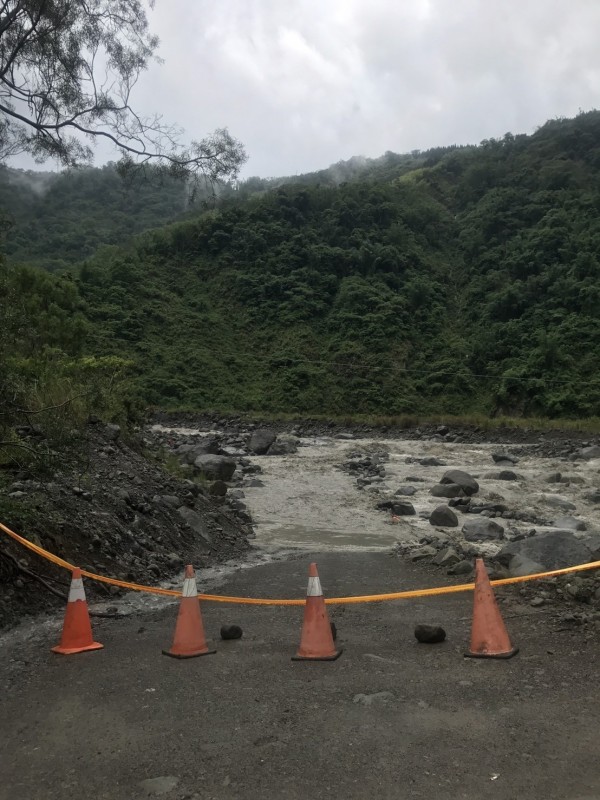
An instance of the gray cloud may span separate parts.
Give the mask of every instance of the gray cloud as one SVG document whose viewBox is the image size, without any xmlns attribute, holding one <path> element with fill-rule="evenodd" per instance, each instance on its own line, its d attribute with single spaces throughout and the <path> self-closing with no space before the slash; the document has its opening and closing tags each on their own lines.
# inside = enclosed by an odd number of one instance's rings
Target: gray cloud
<svg viewBox="0 0 600 800">
<path fill-rule="evenodd" d="M 315 170 L 354 155 L 377 156 L 388 150 L 402 152 L 439 145 L 475 142 L 507 132 L 530 132 L 549 118 L 574 114 L 600 105 L 600 49 L 596 43 L 600 22 L 599 0 L 424 0 L 394 0 L 246 0 L 158 0 L 150 16 L 153 30 L 160 35 L 163 64 L 153 66 L 136 87 L 137 105 L 145 112 L 160 110 L 166 119 L 179 122 L 189 137 L 199 138 L 215 128 L 225 126 L 246 145 L 250 158 L 245 175 L 275 176 Z"/>
</svg>

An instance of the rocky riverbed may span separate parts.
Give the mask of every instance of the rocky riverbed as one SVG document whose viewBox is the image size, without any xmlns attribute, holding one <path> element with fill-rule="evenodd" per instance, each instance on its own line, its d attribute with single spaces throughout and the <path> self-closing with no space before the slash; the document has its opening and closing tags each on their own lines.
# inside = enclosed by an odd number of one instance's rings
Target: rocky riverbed
<svg viewBox="0 0 600 800">
<path fill-rule="evenodd" d="M 389 432 L 369 439 L 347 430 L 325 435 L 322 428 L 266 428 L 218 419 L 199 428 L 157 425 L 153 433 L 176 452 L 200 442 L 242 460 L 242 470 L 233 480 L 236 488 L 229 491 L 254 523 L 255 547 L 275 552 L 282 548 L 320 550 L 389 550 L 401 558 L 428 563 L 462 581 L 471 579 L 474 555 L 484 555 L 492 577 L 501 578 L 563 568 L 600 559 L 600 527 L 596 524 L 600 503 L 600 449 L 594 440 L 551 437 L 537 433 L 533 442 L 515 442 L 507 435 L 504 442 L 464 441 L 465 433 L 454 434 L 445 425 L 416 435 L 391 437 Z M 600 584 L 592 571 L 528 584 L 521 589 L 537 605 L 560 599 L 594 607 L 600 600 Z"/>
</svg>

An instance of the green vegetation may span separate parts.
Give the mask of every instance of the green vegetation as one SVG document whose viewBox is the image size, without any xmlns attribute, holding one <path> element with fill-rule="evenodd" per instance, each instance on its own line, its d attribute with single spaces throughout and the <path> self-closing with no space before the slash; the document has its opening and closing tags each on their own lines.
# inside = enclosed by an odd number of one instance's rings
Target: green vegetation
<svg viewBox="0 0 600 800">
<path fill-rule="evenodd" d="M 442 149 L 337 167 L 274 188 L 253 178 L 236 191 L 223 191 L 219 207 L 138 237 L 126 247 L 104 247 L 82 264 L 71 283 L 90 330 L 84 352 L 134 362 L 133 386 L 138 399 L 158 407 L 337 415 L 494 415 L 571 418 L 600 416 L 600 325 L 600 112 L 589 112 L 571 120 L 550 121 L 531 136 L 507 136 L 474 147 Z M 64 251 L 46 246 L 46 257 L 65 262 Z M 22 239 L 20 259 L 27 253 Z"/>
<path fill-rule="evenodd" d="M 150 228 L 162 226 L 183 214 L 188 204 L 186 188 L 182 181 L 147 170 L 146 174 L 133 174 L 124 180 L 119 174 L 115 164 L 100 169 L 84 168 L 57 173 L 39 173 L 0 167 L 0 206 L 6 217 L 8 228 L 4 250 L 11 262 L 27 262 L 51 271 L 66 269 L 88 258 L 102 245 L 113 245 L 125 243 L 135 234 Z"/>
</svg>

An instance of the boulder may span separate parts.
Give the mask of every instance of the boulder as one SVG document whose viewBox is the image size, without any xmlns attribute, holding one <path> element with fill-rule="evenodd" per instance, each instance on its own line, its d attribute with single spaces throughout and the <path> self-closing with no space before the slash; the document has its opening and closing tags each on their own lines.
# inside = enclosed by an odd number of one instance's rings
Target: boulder
<svg viewBox="0 0 600 800">
<path fill-rule="evenodd" d="M 121 427 L 117 424 L 108 423 L 105 427 L 105 432 L 108 439 L 112 441 L 115 441 L 120 438 L 121 432 Z"/>
<path fill-rule="evenodd" d="M 230 480 L 234 473 L 236 468 L 236 464 L 234 460 L 226 456 L 206 454 L 198 456 L 194 462 L 194 468 L 196 472 L 204 475 L 207 479 L 215 481 L 218 480 L 226 481 Z"/>
<path fill-rule="evenodd" d="M 499 562 L 513 571 L 513 564 L 512 560 L 516 555 L 522 560 L 514 566 L 522 569 L 523 560 L 526 559 L 545 570 L 559 569 L 584 563 L 588 563 L 592 558 L 592 553 L 589 545 L 576 537 L 573 531 L 567 530 L 558 530 L 540 534 L 521 540 L 511 542 L 503 547 L 497 556 Z M 523 572 L 519 574 L 529 574 Z"/>
<path fill-rule="evenodd" d="M 418 459 L 418 463 L 423 466 L 445 466 L 447 463 L 435 457 L 426 457 L 424 458 Z"/>
<path fill-rule="evenodd" d="M 519 458 L 508 452 L 497 452 L 492 454 L 492 458 L 494 462 L 501 465 L 514 464 L 518 463 Z"/>
<path fill-rule="evenodd" d="M 582 495 L 583 499 L 588 502 L 593 503 L 600 503 L 600 489 L 595 489 Z"/>
<path fill-rule="evenodd" d="M 214 439 L 208 438 L 201 442 L 196 444 L 189 444 L 181 445 L 174 451 L 179 460 L 183 463 L 193 465 L 195 461 L 200 455 L 211 454 L 219 454 L 219 443 Z"/>
<path fill-rule="evenodd" d="M 208 491 L 210 495 L 222 497 L 226 496 L 228 490 L 228 486 L 224 481 L 220 480 L 216 480 L 208 487 Z"/>
<path fill-rule="evenodd" d="M 443 485 L 439 484 L 431 488 L 430 492 L 433 496 L 438 497 L 452 498 L 461 497 L 465 497 L 465 493 L 462 487 L 457 484 L 448 483 Z"/>
<path fill-rule="evenodd" d="M 267 452 L 268 456 L 275 455 L 284 455 L 296 453 L 298 448 L 298 441 L 296 437 L 285 435 L 286 434 L 277 436 L 276 440 L 272 443 Z"/>
<path fill-rule="evenodd" d="M 446 505 L 441 505 L 436 507 L 430 516 L 429 521 L 431 525 L 445 527 L 458 527 L 458 516 Z"/>
<path fill-rule="evenodd" d="M 478 517 L 473 519 L 468 519 L 463 525 L 462 530 L 464 537 L 467 541 L 478 542 L 492 541 L 504 538 L 504 528 L 493 520 L 486 518 Z"/>
<path fill-rule="evenodd" d="M 550 473 L 544 476 L 543 480 L 548 483 L 560 483 L 563 475 L 559 472 L 553 472 L 555 473 Z"/>
<path fill-rule="evenodd" d="M 466 560 L 462 560 L 450 567 L 447 571 L 447 575 L 465 575 L 470 574 L 473 570 L 473 565 L 471 561 Z"/>
<path fill-rule="evenodd" d="M 393 502 L 391 509 L 392 514 L 399 516 L 415 515 L 416 513 L 414 506 L 410 502 L 406 501 L 407 502 Z"/>
<path fill-rule="evenodd" d="M 191 528 L 199 535 L 206 545 L 210 545 L 212 542 L 212 538 L 207 526 L 202 518 L 198 513 L 186 506 L 181 506 L 177 511 L 187 524 Z"/>
<path fill-rule="evenodd" d="M 443 476 L 440 482 L 443 485 L 450 484 L 459 485 L 466 495 L 471 496 L 479 491 L 479 485 L 475 479 L 469 474 L 461 470 L 448 470 Z"/>
<path fill-rule="evenodd" d="M 587 460 L 600 458 L 600 445 L 595 445 L 582 448 L 575 453 L 575 458 L 583 460 Z"/>
<path fill-rule="evenodd" d="M 395 495 L 404 496 L 412 496 L 416 493 L 417 489 L 415 487 L 407 485 L 403 485 L 396 490 Z"/>
<path fill-rule="evenodd" d="M 576 506 L 570 501 L 568 499 L 556 494 L 543 494 L 539 497 L 542 501 L 555 508 L 568 511 L 576 509 Z"/>
<path fill-rule="evenodd" d="M 416 562 L 426 558 L 431 558 L 437 555 L 437 551 L 436 548 L 430 545 L 425 545 L 421 547 L 416 549 L 411 552 L 411 561 Z"/>
<path fill-rule="evenodd" d="M 509 481 L 524 480 L 523 476 L 516 473 L 510 470 L 500 470 L 502 471 L 487 473 L 485 476 L 486 478 L 498 480 Z"/>
<path fill-rule="evenodd" d="M 583 520 L 570 516 L 564 516 L 557 519 L 553 522 L 553 527 L 561 529 L 576 531 L 587 531 L 587 525 Z"/>
<path fill-rule="evenodd" d="M 454 548 L 450 547 L 443 550 L 441 550 L 431 562 L 439 566 L 450 567 L 457 563 L 461 560 Z"/>
<path fill-rule="evenodd" d="M 252 452 L 258 455 L 266 454 L 276 438 L 276 434 L 273 430 L 267 429 L 260 429 L 253 432 L 248 445 L 248 449 Z"/>
</svg>

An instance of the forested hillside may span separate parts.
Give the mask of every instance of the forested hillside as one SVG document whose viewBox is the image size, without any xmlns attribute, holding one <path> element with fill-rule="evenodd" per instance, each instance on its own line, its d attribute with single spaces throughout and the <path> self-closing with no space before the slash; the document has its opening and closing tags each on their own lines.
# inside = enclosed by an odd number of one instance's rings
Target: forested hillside
<svg viewBox="0 0 600 800">
<path fill-rule="evenodd" d="M 580 416 L 600 414 L 600 326 L 600 112 L 589 112 L 574 119 L 548 122 L 532 136 L 510 135 L 473 147 L 379 159 L 344 180 L 299 179 L 275 189 L 255 184 L 256 195 L 222 200 L 220 207 L 171 226 L 143 234 L 125 249 L 103 247 L 75 273 L 89 330 L 88 348 L 96 355 L 114 355 L 134 361 L 138 397 L 156 406 L 329 413 L 470 412 Z"/>
<path fill-rule="evenodd" d="M 84 168 L 57 173 L 14 170 L 0 165 L 0 205 L 3 221 L 8 227 L 4 251 L 12 262 L 28 262 L 52 271 L 67 268 L 92 255 L 101 244 L 123 244 L 134 234 L 155 227 L 162 226 L 183 214 L 189 204 L 185 184 L 151 169 L 122 179 L 114 164 L 101 168 Z"/>
</svg>

